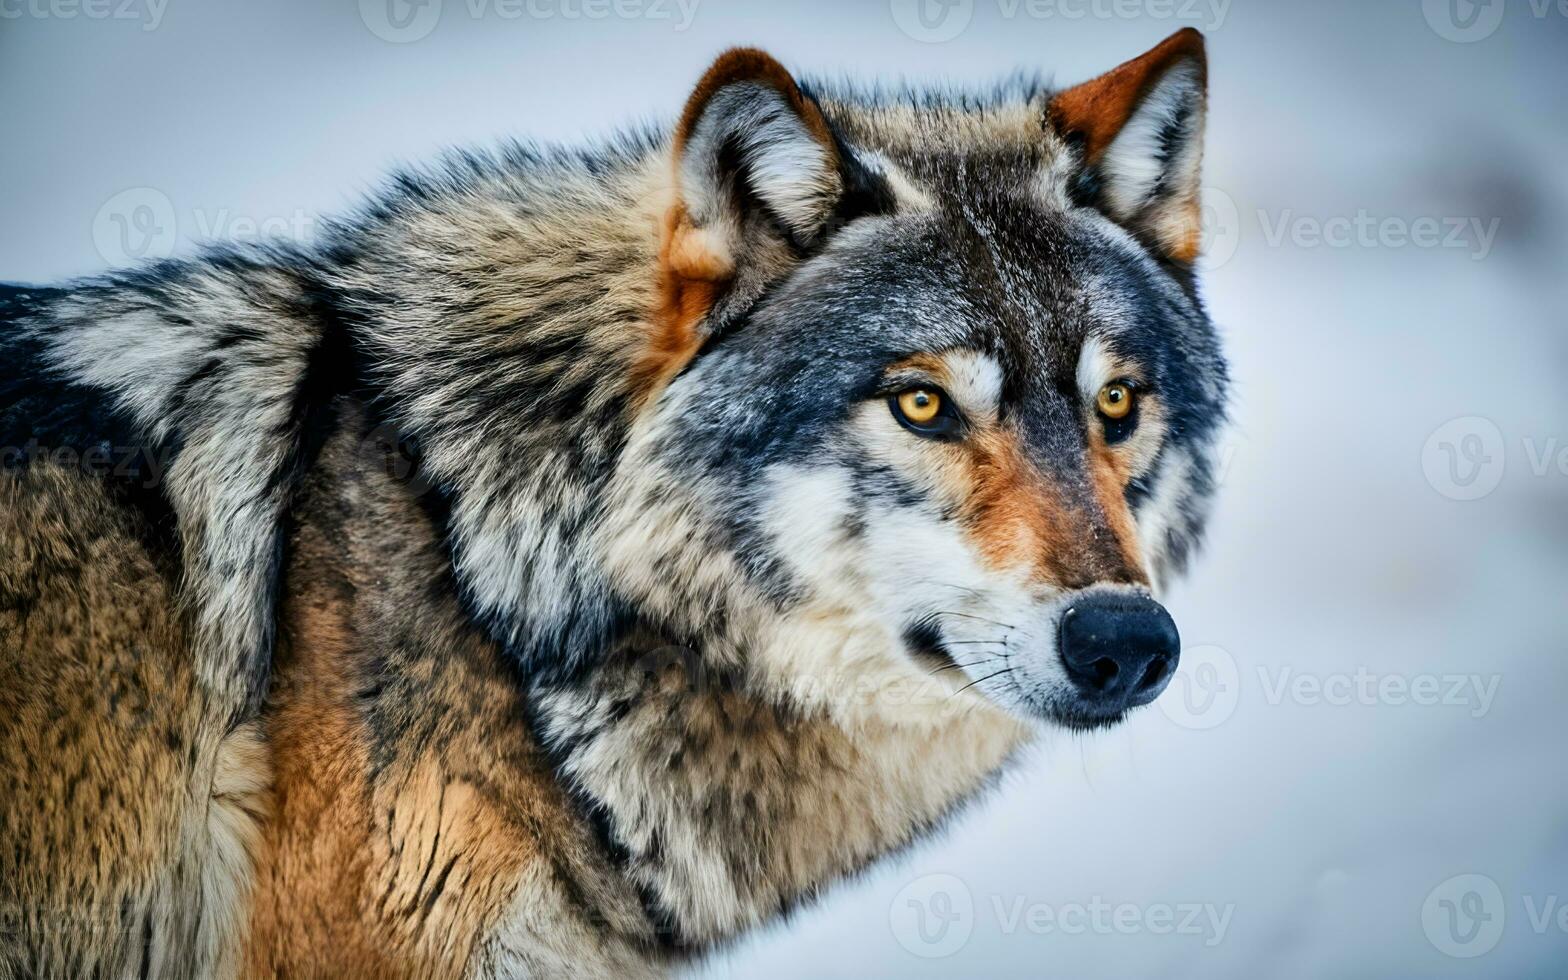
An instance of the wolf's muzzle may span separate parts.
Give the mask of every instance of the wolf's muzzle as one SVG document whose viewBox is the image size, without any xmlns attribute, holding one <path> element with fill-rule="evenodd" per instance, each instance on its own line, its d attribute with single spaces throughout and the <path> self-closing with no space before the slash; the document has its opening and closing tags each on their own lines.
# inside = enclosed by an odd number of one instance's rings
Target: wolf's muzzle
<svg viewBox="0 0 1568 980">
<path fill-rule="evenodd" d="M 1166 688 L 1179 660 L 1180 640 L 1174 621 L 1162 605 L 1147 596 L 1118 591 L 1087 591 L 1076 597 L 1060 617 L 1058 631 L 1060 657 L 1081 698 L 1099 710 L 1116 711 L 1151 702 Z"/>
</svg>

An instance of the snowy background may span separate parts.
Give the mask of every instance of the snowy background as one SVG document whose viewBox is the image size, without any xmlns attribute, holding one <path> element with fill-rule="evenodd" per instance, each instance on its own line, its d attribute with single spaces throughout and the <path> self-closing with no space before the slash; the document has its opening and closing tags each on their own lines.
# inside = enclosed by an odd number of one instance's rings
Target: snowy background
<svg viewBox="0 0 1568 980">
<path fill-rule="evenodd" d="M 1568 948 L 1568 218 L 1568 2 L 1533 0 L 1274 3 L 1257 0 L 903 0 L 808 4 L 682 0 L 0 0 L 0 280 L 47 281 L 187 248 L 200 238 L 309 237 L 315 217 L 345 208 L 393 164 L 512 134 L 575 142 L 635 119 L 672 116 L 712 55 L 731 43 L 760 43 L 799 71 L 981 82 L 1020 67 L 1081 81 L 1190 24 L 1207 32 L 1212 58 L 1206 296 L 1234 360 L 1237 429 L 1226 447 L 1223 491 L 1207 554 L 1168 598 L 1186 642 L 1182 674 L 1162 700 L 1113 733 L 1052 739 L 946 834 L 705 965 L 700 977 L 1560 977 Z"/>
</svg>

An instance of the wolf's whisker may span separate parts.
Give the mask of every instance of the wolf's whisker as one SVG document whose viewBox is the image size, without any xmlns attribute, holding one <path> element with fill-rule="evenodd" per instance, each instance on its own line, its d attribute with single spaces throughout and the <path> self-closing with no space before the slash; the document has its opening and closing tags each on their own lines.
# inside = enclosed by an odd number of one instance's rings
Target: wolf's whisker
<svg viewBox="0 0 1568 980">
<path fill-rule="evenodd" d="M 944 671 L 956 669 L 966 669 L 983 665 L 996 661 L 995 656 L 970 663 L 962 664 L 954 662 L 942 665 L 929 672 L 931 674 L 939 673 Z"/>
<path fill-rule="evenodd" d="M 1009 630 L 1017 629 L 1016 625 L 1003 623 L 999 621 L 972 614 L 954 611 L 942 611 L 934 614 L 938 616 L 956 616 L 975 620 L 988 623 Z"/>
<path fill-rule="evenodd" d="M 955 694 L 960 693 L 982 682 L 1004 674 L 1012 672 L 1013 667 L 1008 667 L 1001 670 L 970 682 L 953 693 Z"/>
</svg>

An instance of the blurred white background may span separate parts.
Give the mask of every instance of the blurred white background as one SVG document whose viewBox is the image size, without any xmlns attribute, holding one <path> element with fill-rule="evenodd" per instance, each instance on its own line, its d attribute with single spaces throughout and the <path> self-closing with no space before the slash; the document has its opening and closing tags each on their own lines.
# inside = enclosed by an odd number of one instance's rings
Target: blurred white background
<svg viewBox="0 0 1568 980">
<path fill-rule="evenodd" d="M 0 280 L 51 281 L 220 238 L 309 237 L 316 217 L 348 207 L 396 163 L 514 135 L 577 143 L 630 121 L 673 116 L 709 58 L 732 43 L 760 44 L 803 73 L 983 82 L 1019 68 L 1077 82 L 1138 54 L 1183 25 L 1205 30 L 1212 62 L 1206 296 L 1234 359 L 1235 417 L 1209 549 L 1168 599 L 1185 638 L 1184 671 L 1161 701 L 1113 733 L 1051 739 L 946 833 L 703 966 L 705 977 L 1213 977 L 1562 976 L 1568 950 L 1568 328 L 1568 1 L 1522 0 L 1285 3 L 1260 0 L 904 0 L 800 4 L 697 0 L 0 0 Z"/>
</svg>

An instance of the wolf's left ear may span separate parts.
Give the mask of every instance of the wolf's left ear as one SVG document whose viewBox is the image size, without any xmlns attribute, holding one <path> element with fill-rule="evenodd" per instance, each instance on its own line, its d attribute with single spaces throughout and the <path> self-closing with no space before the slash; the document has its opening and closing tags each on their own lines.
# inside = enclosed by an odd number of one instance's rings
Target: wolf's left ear
<svg viewBox="0 0 1568 980">
<path fill-rule="evenodd" d="M 1150 51 L 1094 79 L 1053 95 L 1046 110 L 1047 123 L 1081 154 L 1084 169 L 1076 186 L 1109 216 L 1175 260 L 1188 263 L 1198 255 L 1200 244 L 1200 170 L 1206 101 L 1206 59 L 1203 35 L 1186 27 Z"/>
<path fill-rule="evenodd" d="M 819 107 L 776 60 L 760 50 L 741 48 L 723 53 L 706 72 L 689 98 L 673 136 L 675 202 L 666 216 L 660 255 L 667 336 L 656 338 L 658 346 L 679 360 L 679 352 L 701 342 L 699 322 L 716 329 L 726 314 L 743 308 L 823 238 L 844 195 L 845 179 L 838 145 Z"/>
</svg>

